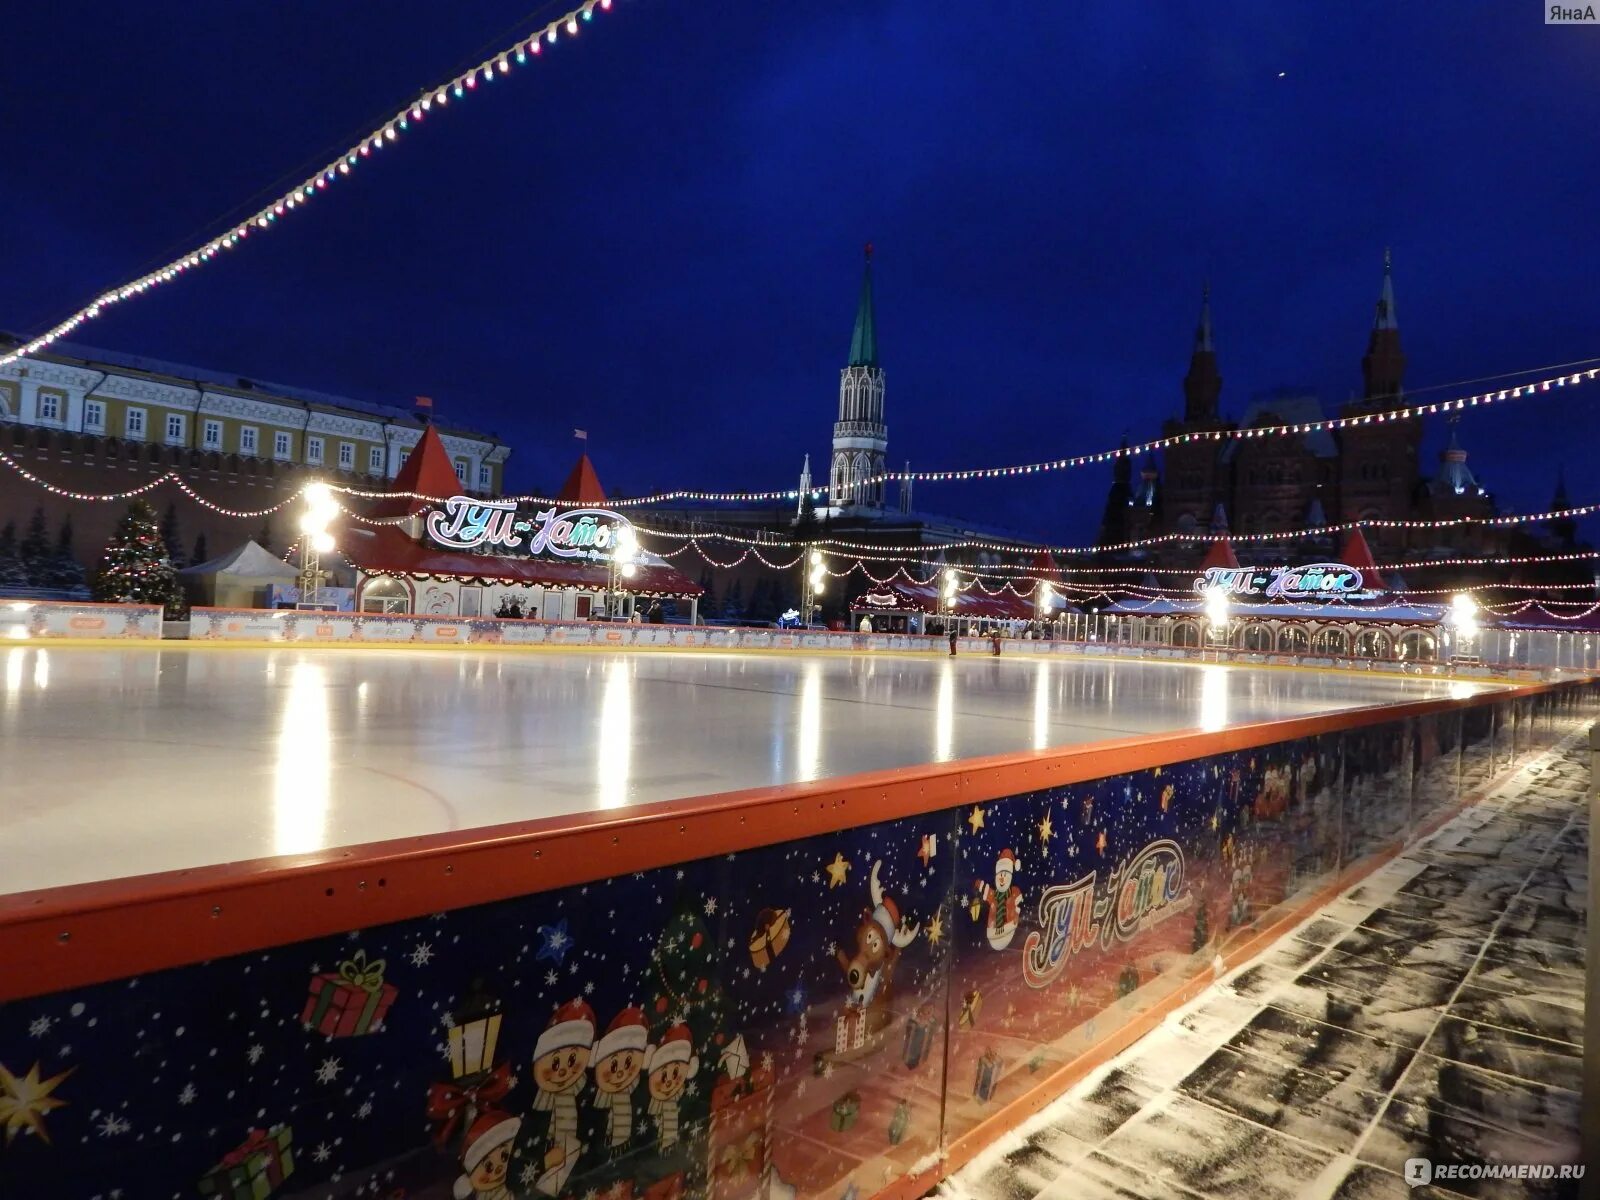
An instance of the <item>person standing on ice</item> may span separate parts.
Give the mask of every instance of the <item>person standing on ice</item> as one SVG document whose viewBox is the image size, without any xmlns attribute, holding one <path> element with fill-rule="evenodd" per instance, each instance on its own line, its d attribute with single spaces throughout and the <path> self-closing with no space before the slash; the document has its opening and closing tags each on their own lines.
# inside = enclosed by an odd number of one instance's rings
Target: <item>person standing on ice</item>
<svg viewBox="0 0 1600 1200">
<path fill-rule="evenodd" d="M 873 632 L 873 628 L 871 620 L 869 616 L 863 614 L 858 629 L 860 633 L 867 634 Z"/>
<path fill-rule="evenodd" d="M 958 633 L 953 621 L 948 631 L 949 651 L 949 655 L 954 658 L 957 654 L 957 647 Z"/>
</svg>

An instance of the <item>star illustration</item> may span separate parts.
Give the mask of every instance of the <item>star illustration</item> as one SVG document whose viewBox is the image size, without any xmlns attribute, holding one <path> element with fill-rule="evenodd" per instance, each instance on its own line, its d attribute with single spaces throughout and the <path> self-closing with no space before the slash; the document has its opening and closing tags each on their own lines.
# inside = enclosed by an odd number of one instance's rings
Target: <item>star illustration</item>
<svg viewBox="0 0 1600 1200">
<path fill-rule="evenodd" d="M 930 860 L 937 854 L 937 834 L 923 834 L 918 855 L 924 867 L 928 866 Z"/>
<path fill-rule="evenodd" d="M 930 944 L 938 944 L 943 935 L 942 914 L 936 912 L 926 926 L 926 932 Z"/>
<path fill-rule="evenodd" d="M 1219 813 L 1214 811 L 1210 819 L 1210 829 L 1213 831 L 1217 831 L 1219 824 Z"/>
<path fill-rule="evenodd" d="M 849 861 L 844 859 L 841 853 L 836 852 L 835 859 L 825 867 L 828 877 L 828 885 L 831 889 L 846 883 L 847 874 L 852 865 Z"/>
<path fill-rule="evenodd" d="M 967 820 L 973 834 L 985 827 L 984 810 L 979 806 L 975 805 Z"/>
<path fill-rule="evenodd" d="M 6 1144 L 10 1145 L 25 1127 L 48 1144 L 50 1140 L 43 1119 L 49 1111 L 65 1106 L 67 1102 L 51 1095 L 55 1088 L 71 1075 L 76 1068 L 71 1068 L 46 1080 L 41 1079 L 39 1062 L 35 1062 L 21 1080 L 11 1074 L 4 1064 L 0 1064 L 0 1126 L 4 1127 Z"/>
<path fill-rule="evenodd" d="M 1041 843 L 1046 853 L 1048 853 L 1048 844 L 1054 832 L 1049 814 L 1047 810 L 1038 826 L 1038 830 Z"/>
<path fill-rule="evenodd" d="M 1098 834 L 1095 845 L 1098 852 L 1103 855 L 1106 848 L 1107 842 L 1106 833 L 1102 830 Z"/>
</svg>

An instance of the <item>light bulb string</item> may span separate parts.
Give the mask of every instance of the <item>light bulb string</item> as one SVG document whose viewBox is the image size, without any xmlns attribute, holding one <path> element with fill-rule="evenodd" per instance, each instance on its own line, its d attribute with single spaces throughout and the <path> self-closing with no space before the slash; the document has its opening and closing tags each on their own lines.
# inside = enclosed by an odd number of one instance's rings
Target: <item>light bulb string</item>
<svg viewBox="0 0 1600 1200">
<path fill-rule="evenodd" d="M 305 204 L 421 122 L 435 106 L 444 107 L 472 91 L 540 55 L 545 45 L 555 45 L 564 33 L 569 39 L 599 11 L 610 11 L 614 0 L 588 0 L 441 84 L 420 90 L 415 100 L 395 110 L 335 158 L 222 233 L 123 284 L 107 290 L 41 334 L 0 355 L 0 368 L 39 352 L 112 306 L 172 281 L 244 242 L 252 234 L 269 230 L 282 217 Z"/>
</svg>

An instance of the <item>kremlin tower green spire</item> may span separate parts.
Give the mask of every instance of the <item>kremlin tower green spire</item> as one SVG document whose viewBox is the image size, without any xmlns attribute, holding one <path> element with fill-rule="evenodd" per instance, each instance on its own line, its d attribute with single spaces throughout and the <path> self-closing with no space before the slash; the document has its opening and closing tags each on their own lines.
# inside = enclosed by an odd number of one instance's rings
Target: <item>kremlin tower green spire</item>
<svg viewBox="0 0 1600 1200">
<path fill-rule="evenodd" d="M 872 292 L 871 261 L 873 246 L 868 242 L 865 248 L 865 266 L 858 307 L 851 341 L 849 362 L 850 366 L 878 367 Z"/>
</svg>

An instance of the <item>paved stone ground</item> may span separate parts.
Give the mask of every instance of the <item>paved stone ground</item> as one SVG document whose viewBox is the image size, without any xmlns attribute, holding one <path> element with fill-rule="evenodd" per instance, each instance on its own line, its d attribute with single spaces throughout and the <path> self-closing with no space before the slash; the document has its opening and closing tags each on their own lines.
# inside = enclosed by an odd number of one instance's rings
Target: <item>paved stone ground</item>
<svg viewBox="0 0 1600 1200">
<path fill-rule="evenodd" d="M 1429 839 L 1354 887 L 1251 964 L 1235 972 L 940 1187 L 948 1200 L 1192 1200 L 1196 1198 L 1335 1199 L 1576 1196 L 1577 1184 L 1557 1181 L 1461 1181 L 1411 1188 L 1402 1177 L 1407 1161 L 1577 1163 L 1585 971 L 1588 749 L 1579 729 Z"/>
</svg>

